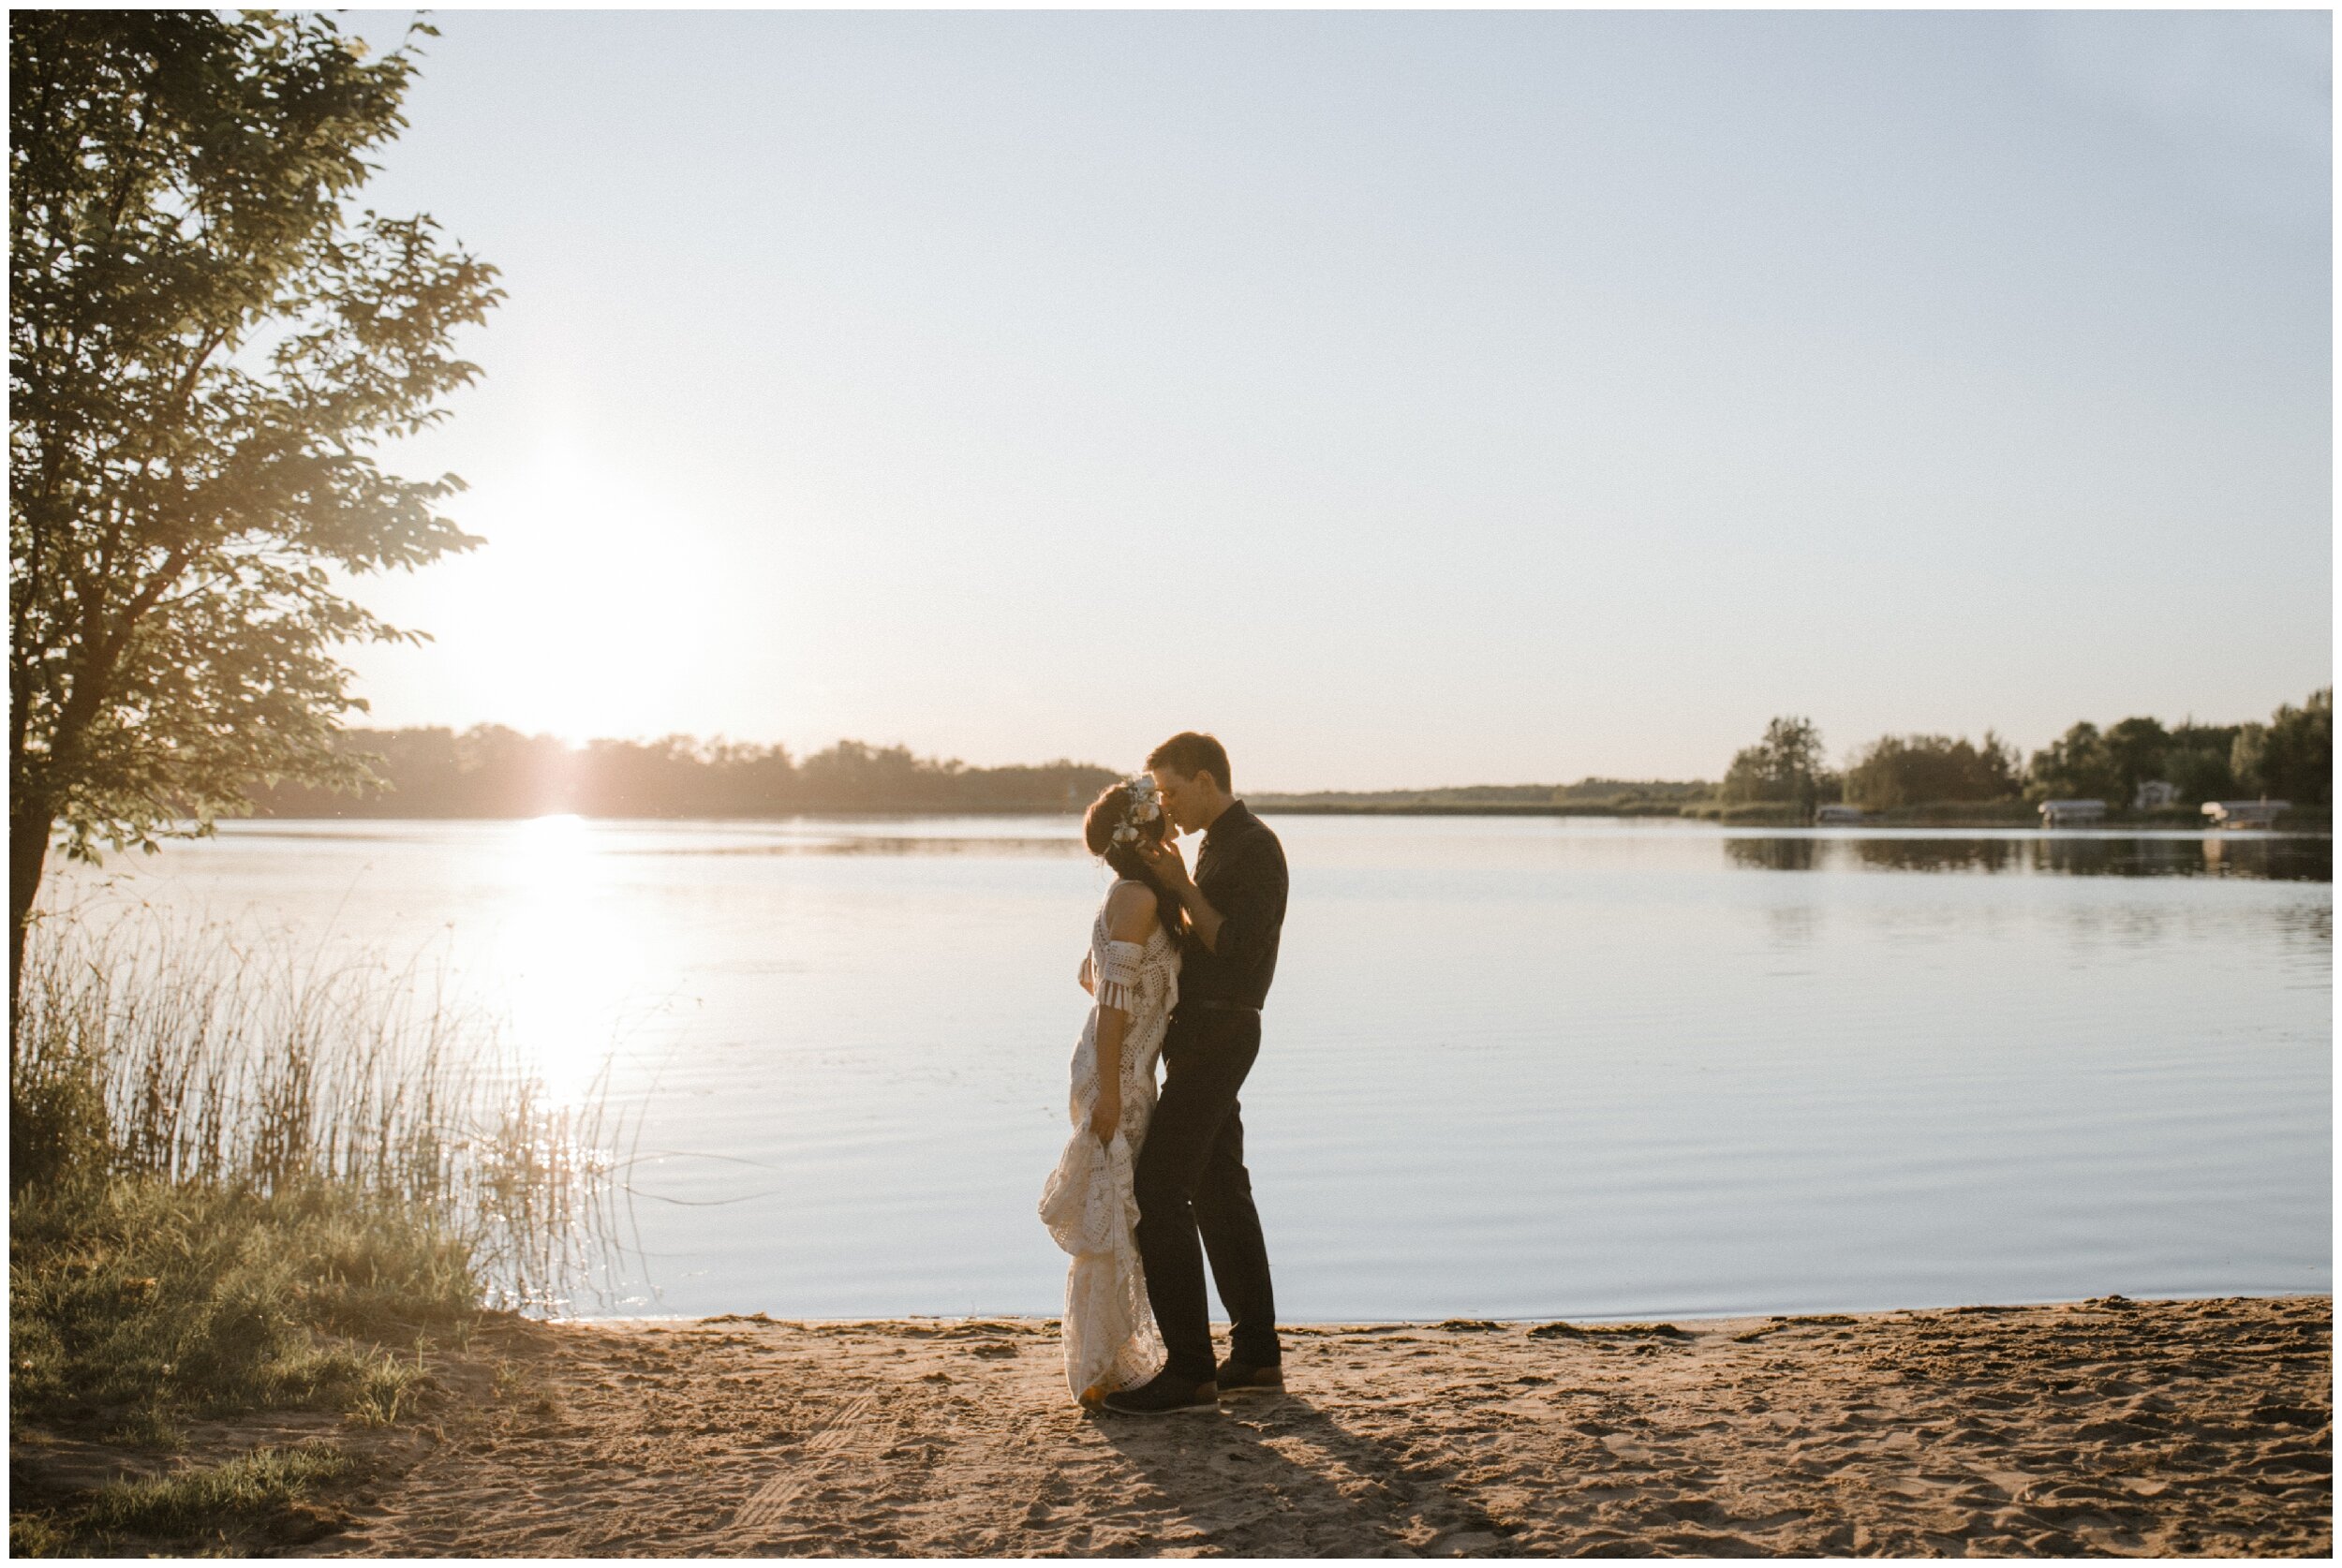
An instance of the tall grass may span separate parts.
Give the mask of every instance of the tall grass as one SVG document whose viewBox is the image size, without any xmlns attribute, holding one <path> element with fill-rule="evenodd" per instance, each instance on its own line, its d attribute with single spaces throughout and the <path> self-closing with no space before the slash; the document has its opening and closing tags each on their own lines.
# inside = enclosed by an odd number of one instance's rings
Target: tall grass
<svg viewBox="0 0 2342 1568">
<path fill-rule="evenodd" d="M 401 968 L 164 917 L 141 907 L 109 916 L 50 916 L 36 929 L 14 1005 L 10 1086 L 10 1409 L 12 1440 L 30 1423 L 152 1451 L 188 1447 L 187 1416 L 292 1406 L 336 1409 L 362 1426 L 401 1421 L 432 1388 L 427 1351 L 467 1341 L 483 1307 L 557 1308 L 617 1258 L 612 1126 L 599 1080 L 577 1103 L 557 1102 L 480 1011 L 457 1005 L 413 963 Z M 87 1491 L 33 1469 L 14 1477 L 9 1538 L 17 1553 L 119 1555 L 160 1548 L 259 1549 L 308 1540 L 331 1520 L 303 1499 L 354 1472 L 334 1444 L 172 1469 L 157 1479 Z"/>
<path fill-rule="evenodd" d="M 11 1150 L 15 1185 L 96 1173 L 270 1197 L 314 1185 L 424 1217 L 469 1260 L 486 1306 L 555 1309 L 612 1256 L 616 1238 L 613 1144 L 617 1133 L 600 1078 L 576 1103 L 558 1103 L 481 1010 L 459 1003 L 415 960 L 399 967 L 299 947 L 289 938 L 179 921 L 141 909 L 109 915 L 49 917 L 28 942 L 11 1045 Z"/>
</svg>

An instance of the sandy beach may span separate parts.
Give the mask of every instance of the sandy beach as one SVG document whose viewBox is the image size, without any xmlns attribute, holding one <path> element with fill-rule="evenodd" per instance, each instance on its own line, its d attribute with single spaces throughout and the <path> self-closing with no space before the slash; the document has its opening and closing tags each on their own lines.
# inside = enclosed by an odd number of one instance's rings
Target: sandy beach
<svg viewBox="0 0 2342 1568">
<path fill-rule="evenodd" d="M 1288 1395 L 1155 1420 L 1095 1419 L 1066 1400 L 1053 1324 L 1015 1320 L 794 1324 L 733 1317 L 664 1324 L 499 1325 L 495 1352 L 447 1360 L 436 1439 L 408 1469 L 348 1498 L 338 1530 L 305 1549 L 386 1555 L 858 1555 L 1472 1556 L 1608 1554 L 2326 1555 L 2332 1548 L 2331 1298 L 2141 1303 L 2112 1297 L 2070 1305 L 1596 1327 L 1560 1324 L 1307 1325 L 1288 1331 Z"/>
</svg>

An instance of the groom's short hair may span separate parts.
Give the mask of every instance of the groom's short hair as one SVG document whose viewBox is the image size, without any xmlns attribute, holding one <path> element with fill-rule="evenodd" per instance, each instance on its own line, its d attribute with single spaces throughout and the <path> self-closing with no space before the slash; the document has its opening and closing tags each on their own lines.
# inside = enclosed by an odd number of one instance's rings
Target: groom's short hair
<svg viewBox="0 0 2342 1568">
<path fill-rule="evenodd" d="M 1158 746 L 1146 758 L 1148 769 L 1165 768 L 1191 777 L 1205 772 L 1210 773 L 1223 791 L 1234 793 L 1227 752 L 1222 744 L 1212 735 L 1193 732 L 1182 732 Z"/>
</svg>

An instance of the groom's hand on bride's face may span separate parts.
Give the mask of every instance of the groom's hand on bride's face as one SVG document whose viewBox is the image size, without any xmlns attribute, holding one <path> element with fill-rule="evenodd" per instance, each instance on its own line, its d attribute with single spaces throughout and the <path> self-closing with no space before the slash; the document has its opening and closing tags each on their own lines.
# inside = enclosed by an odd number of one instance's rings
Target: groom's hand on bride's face
<svg viewBox="0 0 2342 1568">
<path fill-rule="evenodd" d="M 1141 859 L 1170 889 L 1177 891 L 1188 883 L 1188 875 L 1183 860 L 1175 843 L 1168 838 L 1152 840 L 1142 840 L 1136 847 Z"/>
</svg>

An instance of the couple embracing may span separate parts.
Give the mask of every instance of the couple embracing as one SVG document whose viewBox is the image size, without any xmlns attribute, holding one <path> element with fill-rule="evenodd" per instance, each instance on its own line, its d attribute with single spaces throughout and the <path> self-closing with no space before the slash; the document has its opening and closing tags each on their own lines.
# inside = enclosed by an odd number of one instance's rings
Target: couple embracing
<svg viewBox="0 0 2342 1568">
<path fill-rule="evenodd" d="M 1094 921 L 1079 980 L 1095 1002 L 1072 1061 L 1072 1139 L 1045 1189 L 1040 1214 L 1060 1246 L 1073 1255 L 1063 1327 L 1068 1383 L 1084 1406 L 1134 1415 L 1213 1409 L 1223 1396 L 1282 1388 L 1269 1266 L 1244 1158 L 1238 1094 L 1260 1047 L 1261 1009 L 1273 976 L 1289 883 L 1279 839 L 1233 794 L 1227 752 L 1214 737 L 1190 732 L 1174 736 L 1148 756 L 1148 773 L 1107 788 L 1087 812 L 1084 841 L 1117 875 Z M 1215 1363 L 1206 1294 L 1205 1256 L 1232 1324 L 1228 1358 Z M 1192 876 L 1174 841 L 1177 832 L 1204 833 Z"/>
</svg>

